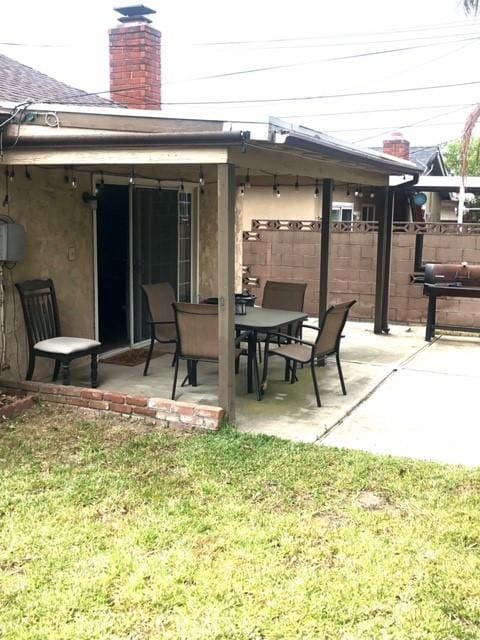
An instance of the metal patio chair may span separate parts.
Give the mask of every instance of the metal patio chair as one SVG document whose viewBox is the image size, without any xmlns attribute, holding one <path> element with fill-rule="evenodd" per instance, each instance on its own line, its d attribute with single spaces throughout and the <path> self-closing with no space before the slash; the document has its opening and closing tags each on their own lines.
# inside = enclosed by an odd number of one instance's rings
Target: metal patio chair
<svg viewBox="0 0 480 640">
<path fill-rule="evenodd" d="M 175 364 L 175 371 L 172 392 L 172 400 L 174 400 L 176 391 L 178 374 L 179 360 L 187 360 L 187 375 L 181 386 L 188 380 L 192 386 L 197 386 L 197 362 L 218 362 L 219 358 L 218 323 L 218 306 L 208 304 L 173 303 L 178 340 Z M 242 333 L 235 339 L 238 346 L 246 337 L 246 333 Z M 245 352 L 242 348 L 236 348 L 236 362 Z"/>
<path fill-rule="evenodd" d="M 269 333 L 266 338 L 262 388 L 266 388 L 268 372 L 268 361 L 271 356 L 276 355 L 283 357 L 286 361 L 287 368 L 290 374 L 290 380 L 292 384 L 297 380 L 296 375 L 297 365 L 310 365 L 313 383 L 318 407 L 322 406 L 321 402 L 315 370 L 316 362 L 330 355 L 335 355 L 337 367 L 343 395 L 347 393 L 340 362 L 340 344 L 342 336 L 342 332 L 346 322 L 350 308 L 354 305 L 356 301 L 352 301 L 332 306 L 327 310 L 319 326 L 303 325 L 303 327 L 317 330 L 317 337 L 313 343 L 300 338 L 278 333 Z M 277 341 L 288 339 L 288 343 L 282 344 Z M 271 340 L 274 340 L 275 348 L 271 348 Z"/>
<path fill-rule="evenodd" d="M 177 333 L 173 308 L 172 303 L 176 300 L 174 291 L 172 286 L 166 282 L 152 284 L 145 284 L 141 286 L 145 296 L 149 318 L 148 323 L 150 327 L 150 344 L 143 375 L 147 375 L 156 340 L 167 353 L 171 353 L 175 356 L 172 362 L 172 367 L 175 362 L 175 357 L 177 341 Z"/>
<path fill-rule="evenodd" d="M 102 343 L 95 340 L 84 338 L 61 336 L 58 308 L 54 285 L 51 279 L 41 280 L 37 279 L 15 284 L 19 294 L 25 321 L 29 350 L 29 359 L 26 380 L 31 380 L 34 372 L 36 356 L 43 357 L 55 360 L 53 381 L 57 380 L 61 365 L 62 371 L 62 381 L 64 385 L 70 385 L 70 364 L 73 359 L 89 355 L 91 356 L 91 387 L 97 387 L 97 358 Z"/>
<path fill-rule="evenodd" d="M 303 311 L 305 294 L 307 285 L 306 283 L 283 282 L 272 281 L 268 280 L 265 284 L 262 302 L 262 307 L 270 309 L 279 309 L 287 311 Z M 282 333 L 287 333 L 295 336 L 299 335 L 302 323 L 298 323 L 289 327 L 282 328 Z M 259 361 L 262 362 L 261 343 L 266 341 L 266 334 L 258 334 L 258 353 Z"/>
</svg>

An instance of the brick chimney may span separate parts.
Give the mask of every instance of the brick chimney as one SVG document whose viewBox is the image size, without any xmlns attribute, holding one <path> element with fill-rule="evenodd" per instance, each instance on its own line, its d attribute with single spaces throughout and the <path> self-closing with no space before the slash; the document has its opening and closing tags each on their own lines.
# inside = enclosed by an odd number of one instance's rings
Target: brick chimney
<svg viewBox="0 0 480 640">
<path fill-rule="evenodd" d="M 406 140 L 401 132 L 392 132 L 389 138 L 383 141 L 383 152 L 387 154 L 401 158 L 407 160 L 409 159 L 410 151 L 410 144 L 408 140 Z"/>
<path fill-rule="evenodd" d="M 133 5 L 114 9 L 120 14 L 119 21 L 120 25 L 109 30 L 110 74 L 110 84 L 111 100 L 129 108 L 146 109 L 161 109 L 161 32 L 151 26 L 151 21 L 147 16 L 157 12 L 143 5 Z"/>
</svg>

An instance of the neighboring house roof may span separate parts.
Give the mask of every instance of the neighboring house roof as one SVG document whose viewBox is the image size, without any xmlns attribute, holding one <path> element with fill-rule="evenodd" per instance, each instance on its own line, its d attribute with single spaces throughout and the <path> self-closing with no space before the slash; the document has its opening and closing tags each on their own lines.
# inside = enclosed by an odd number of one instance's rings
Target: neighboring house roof
<svg viewBox="0 0 480 640">
<path fill-rule="evenodd" d="M 447 175 L 447 171 L 439 145 L 433 145 L 429 146 L 410 146 L 409 160 L 417 165 L 423 175 Z M 373 147 L 373 149 L 378 152 L 382 152 L 382 147 Z"/>
<path fill-rule="evenodd" d="M 441 151 L 438 145 L 433 146 L 419 146 L 410 147 L 410 160 L 419 165 L 423 170 L 423 175 L 447 175 L 447 171 L 445 165 Z"/>
<path fill-rule="evenodd" d="M 17 103 L 30 100 L 43 103 L 52 102 L 59 104 L 102 105 L 112 104 L 110 100 L 94 95 L 89 95 L 84 91 L 68 85 L 4 55 L 0 54 L 0 100 L 8 101 Z"/>
</svg>

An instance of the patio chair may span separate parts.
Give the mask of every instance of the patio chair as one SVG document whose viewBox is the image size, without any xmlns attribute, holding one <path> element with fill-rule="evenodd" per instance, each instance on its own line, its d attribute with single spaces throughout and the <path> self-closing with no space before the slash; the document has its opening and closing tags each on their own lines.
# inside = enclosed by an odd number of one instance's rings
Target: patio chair
<svg viewBox="0 0 480 640">
<path fill-rule="evenodd" d="M 187 360 L 187 376 L 183 382 L 182 387 L 188 379 L 191 386 L 197 386 L 197 362 L 218 362 L 219 358 L 218 325 L 218 306 L 208 304 L 173 303 L 178 340 L 175 364 L 175 370 L 172 394 L 172 401 L 175 398 L 178 374 L 179 360 Z M 236 348 L 236 362 L 245 352 L 242 348 Z M 236 345 L 246 339 L 246 335 L 243 333 L 236 338 Z"/>
<path fill-rule="evenodd" d="M 175 358 L 177 341 L 177 334 L 174 314 L 172 303 L 175 302 L 175 294 L 171 285 L 166 282 L 152 284 L 146 284 L 142 285 L 142 289 L 145 296 L 149 318 L 148 323 L 150 326 L 150 345 L 144 369 L 143 376 L 147 375 L 153 351 L 156 340 L 166 352 L 174 354 L 173 366 L 175 362 Z"/>
<path fill-rule="evenodd" d="M 265 284 L 262 302 L 262 307 L 270 309 L 279 309 L 289 311 L 303 311 L 305 294 L 307 286 L 307 283 L 282 282 L 272 281 L 268 280 Z M 282 333 L 288 333 L 297 337 L 301 329 L 301 323 L 297 323 L 289 327 L 282 328 Z M 258 353 L 259 361 L 262 362 L 261 347 L 261 343 L 266 341 L 266 334 L 259 334 L 257 338 L 258 342 Z"/>
<path fill-rule="evenodd" d="M 73 359 L 89 355 L 91 356 L 91 387 L 97 387 L 97 357 L 102 343 L 95 340 L 84 338 L 61 336 L 57 301 L 54 285 L 51 279 L 41 280 L 37 279 L 15 284 L 20 297 L 26 327 L 29 350 L 29 359 L 26 380 L 31 380 L 34 372 L 36 356 L 55 359 L 54 371 L 52 380 L 56 382 L 61 365 L 62 371 L 62 381 L 64 385 L 70 385 L 70 364 Z"/>
<path fill-rule="evenodd" d="M 340 356 L 339 352 L 343 329 L 345 325 L 349 311 L 356 301 L 352 301 L 332 306 L 328 308 L 319 326 L 303 325 L 303 327 L 313 329 L 318 332 L 315 342 L 311 343 L 300 338 L 278 333 L 269 333 L 266 340 L 262 388 L 266 387 L 268 371 L 268 360 L 273 354 L 284 358 L 290 373 L 290 380 L 292 385 L 296 380 L 296 369 L 298 364 L 304 365 L 309 364 L 311 369 L 312 378 L 318 407 L 322 407 L 315 370 L 316 361 L 324 358 L 329 355 L 335 355 L 337 367 L 343 395 L 347 394 L 340 362 Z M 288 339 L 288 343 L 278 345 L 278 339 Z M 271 348 L 271 339 L 276 341 L 276 348 Z"/>
</svg>

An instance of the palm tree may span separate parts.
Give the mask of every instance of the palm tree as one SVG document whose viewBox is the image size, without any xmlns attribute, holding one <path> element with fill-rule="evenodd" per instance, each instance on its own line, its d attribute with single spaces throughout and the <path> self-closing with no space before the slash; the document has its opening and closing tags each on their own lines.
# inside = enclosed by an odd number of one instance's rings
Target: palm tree
<svg viewBox="0 0 480 640">
<path fill-rule="evenodd" d="M 474 16 L 478 14 L 480 9 L 480 0 L 463 0 L 462 5 L 463 3 L 463 8 L 466 15 L 474 15 Z"/>
<path fill-rule="evenodd" d="M 480 104 L 477 104 L 469 115 L 465 124 L 462 140 L 461 159 L 461 173 L 464 178 L 468 171 L 468 154 L 474 129 L 480 118 Z M 466 15 L 477 16 L 480 12 L 480 0 L 462 0 L 463 8 Z"/>
</svg>

